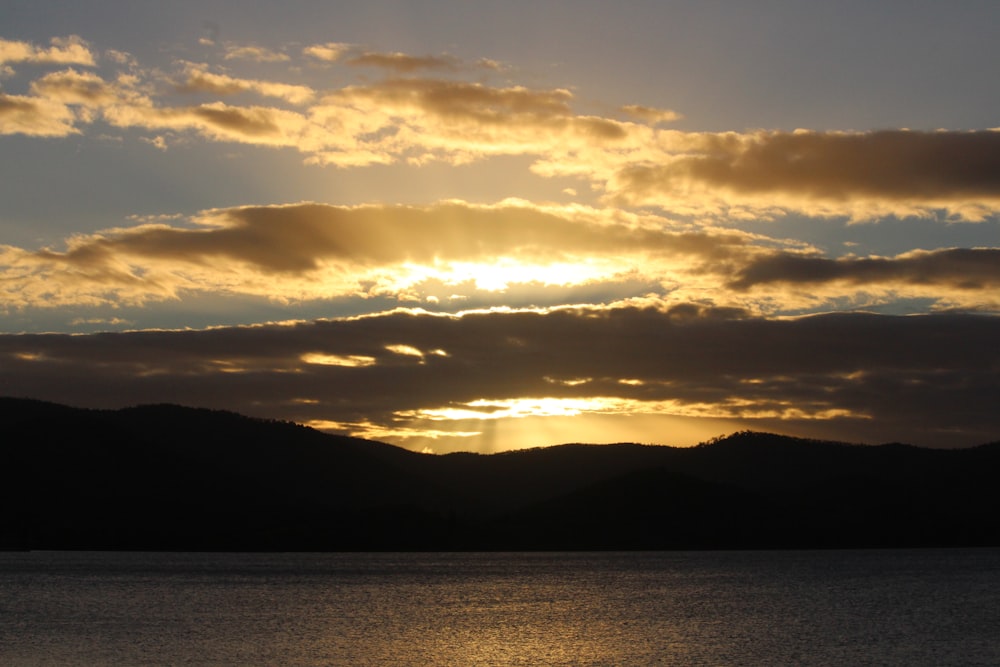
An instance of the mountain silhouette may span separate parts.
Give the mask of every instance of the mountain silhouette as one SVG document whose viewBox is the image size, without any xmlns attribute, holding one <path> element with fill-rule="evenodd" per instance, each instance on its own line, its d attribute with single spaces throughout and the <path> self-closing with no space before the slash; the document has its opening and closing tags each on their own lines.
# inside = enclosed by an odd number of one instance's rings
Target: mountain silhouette
<svg viewBox="0 0 1000 667">
<path fill-rule="evenodd" d="M 899 444 L 851 445 L 744 431 L 691 448 L 630 444 L 600 445 L 571 444 L 488 455 L 470 454 L 428 455 L 369 440 L 326 434 L 293 423 L 249 418 L 230 412 L 156 404 L 115 410 L 87 410 L 26 399 L 0 398 L 0 549 L 295 550 L 424 550 L 832 548 L 840 547 L 1000 546 L 1000 441 L 966 449 L 928 449 Z"/>
</svg>

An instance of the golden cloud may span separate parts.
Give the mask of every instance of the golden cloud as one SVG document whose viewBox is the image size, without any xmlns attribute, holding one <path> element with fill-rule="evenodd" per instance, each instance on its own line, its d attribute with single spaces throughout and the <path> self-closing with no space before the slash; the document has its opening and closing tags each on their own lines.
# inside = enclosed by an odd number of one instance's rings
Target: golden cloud
<svg viewBox="0 0 1000 667">
<path fill-rule="evenodd" d="M 737 231 L 680 226 L 664 218 L 577 206 L 541 206 L 515 200 L 487 206 L 451 201 L 425 206 L 377 205 L 339 206 L 311 203 L 276 206 L 249 206 L 205 211 L 185 224 L 155 223 L 72 237 L 64 251 L 5 248 L 0 260 L 6 302 L 11 306 L 52 306 L 109 302 L 138 303 L 196 293 L 246 294 L 284 301 L 383 296 L 421 302 L 456 303 L 471 296 L 490 303 L 489 292 L 530 301 L 532 292 L 570 295 L 573 286 L 591 286 L 590 292 L 613 300 L 653 292 L 670 302 L 699 301 L 769 313 L 820 308 L 848 300 L 860 308 L 904 298 L 928 299 L 939 306 L 998 310 L 998 249 L 986 248 L 911 252 L 891 258 L 826 258 L 810 247 Z M 615 285 L 641 290 L 631 294 Z"/>
<path fill-rule="evenodd" d="M 43 137 L 59 137 L 79 133 L 75 126 L 76 116 L 71 109 L 64 104 L 42 98 L 4 94 L 0 92 L 0 134 L 20 134 Z"/>
<path fill-rule="evenodd" d="M 496 155 L 535 155 L 564 156 L 558 161 L 578 163 L 582 152 L 589 154 L 602 150 L 624 150 L 626 141 L 637 142 L 628 132 L 629 124 L 598 117 L 574 115 L 570 109 L 571 93 L 563 89 L 537 90 L 516 86 L 501 88 L 475 83 L 437 79 L 388 79 L 367 86 L 349 86 L 330 93 L 311 109 L 310 119 L 332 134 L 351 137 L 354 143 L 342 140 L 335 150 L 317 149 L 311 160 L 319 164 L 354 165 L 353 155 L 356 150 L 379 157 L 382 162 L 405 160 L 414 164 L 435 160 L 463 163 Z"/>
<path fill-rule="evenodd" d="M 153 130 L 168 130 L 177 131 L 194 130 L 211 139 L 264 146 L 279 147 L 297 146 L 299 139 L 307 130 L 307 120 L 297 113 L 272 107 L 228 105 L 220 101 L 196 106 L 163 108 L 141 104 L 116 105 L 103 109 L 103 117 L 111 124 L 120 127 L 140 127 Z"/>
<path fill-rule="evenodd" d="M 292 59 L 286 54 L 262 47 L 249 45 L 240 45 L 226 44 L 224 60 L 244 60 L 267 63 L 286 62 Z"/>
<path fill-rule="evenodd" d="M 73 35 L 63 38 L 55 37 L 50 40 L 51 47 L 46 48 L 37 46 L 29 42 L 6 40 L 0 39 L 0 64 L 26 62 L 31 63 L 94 66 L 96 62 L 94 55 L 91 51 L 88 44 L 78 36 Z"/>
<path fill-rule="evenodd" d="M 338 60 L 347 52 L 352 48 L 352 45 L 344 43 L 328 42 L 330 43 L 311 45 L 303 48 L 303 55 L 322 61 L 329 62 L 334 62 Z"/>
<path fill-rule="evenodd" d="M 73 70 L 47 74 L 31 83 L 32 98 L 8 96 L 8 117 L 18 116 L 6 124 L 7 131 L 49 135 L 66 134 L 70 128 L 101 118 L 115 127 L 197 132 L 208 139 L 274 147 L 291 147 L 305 154 L 307 162 L 348 167 L 399 162 L 421 164 L 435 159 L 459 164 L 496 155 L 542 155 L 563 165 L 586 160 L 599 163 L 601 151 L 634 151 L 648 136 L 630 136 L 639 126 L 599 117 L 574 115 L 571 110 L 572 93 L 563 89 L 529 89 L 521 86 L 495 87 L 479 83 L 423 78 L 390 79 L 361 86 L 350 85 L 333 91 L 314 104 L 314 90 L 302 85 L 237 77 L 212 71 L 206 64 L 181 63 L 182 71 L 173 77 L 175 90 L 221 96 L 250 92 L 305 107 L 302 113 L 260 105 L 235 105 L 216 101 L 198 105 L 170 105 L 160 91 L 134 74 L 120 76 L 115 82 Z M 399 67 L 431 67 L 451 59 L 403 59 L 400 54 L 390 54 Z M 51 103 L 81 106 L 94 113 L 72 115 Z M 564 168 L 590 177 L 595 164 Z M 54 122 L 42 122 L 45 111 Z"/>
<path fill-rule="evenodd" d="M 254 92 L 266 97 L 280 98 L 292 104 L 299 105 L 309 102 L 316 93 L 307 86 L 237 78 L 222 74 L 216 74 L 209 71 L 206 65 L 186 62 L 183 81 L 178 87 L 181 92 L 213 93 L 220 95 L 227 95 L 245 92 Z"/>
<path fill-rule="evenodd" d="M 70 238 L 65 251 L 6 248 L 0 259 L 0 271 L 9 305 L 53 306 L 113 299 L 136 304 L 148 299 L 176 298 L 181 291 L 240 293 L 295 300 L 381 294 L 420 299 L 433 295 L 447 297 L 450 290 L 506 291 L 514 285 L 560 286 L 622 281 L 685 286 L 685 291 L 712 289 L 720 280 L 707 266 L 740 265 L 760 251 L 752 246 L 753 237 L 738 232 L 670 230 L 668 220 L 582 207 L 534 206 L 521 201 L 482 206 L 453 201 L 423 207 L 373 205 L 348 207 L 306 203 L 282 206 L 256 206 L 206 211 L 193 220 L 195 227 L 155 223 Z"/>
<path fill-rule="evenodd" d="M 574 95 L 565 88 L 532 88 L 444 78 L 399 76 L 332 89 L 318 99 L 312 88 L 298 84 L 237 77 L 202 64 L 180 63 L 182 71 L 172 77 L 181 90 L 219 96 L 250 92 L 301 107 L 297 111 L 262 105 L 227 104 L 217 100 L 197 105 L 177 105 L 151 82 L 163 75 L 137 70 L 112 81 L 74 70 L 50 73 L 31 83 L 31 95 L 4 95 L 0 100 L 0 132 L 60 137 L 79 130 L 78 125 L 103 119 L 115 127 L 197 133 L 210 140 L 294 149 L 304 154 L 306 163 L 347 168 L 378 164 L 405 163 L 416 167 L 435 160 L 459 165 L 496 156 L 527 155 L 534 175 L 581 178 L 617 205 L 657 207 L 673 214 L 703 218 L 760 219 L 794 214 L 867 220 L 888 216 L 944 217 L 949 220 L 981 221 L 1000 212 L 1000 131 L 758 132 L 691 133 L 657 127 L 678 117 L 674 111 L 637 105 L 620 107 L 634 122 L 574 112 Z M 304 57 L 330 63 L 352 54 L 347 63 L 371 65 L 395 74 L 429 69 L 463 71 L 462 63 L 451 56 L 416 56 L 360 50 L 348 44 L 330 43 L 304 47 Z M 93 64 L 94 58 L 83 40 L 71 36 L 42 49 L 25 42 L 0 41 L 0 61 Z"/>
<path fill-rule="evenodd" d="M 96 74 L 70 69 L 47 74 L 32 82 L 31 90 L 36 96 L 64 104 L 72 104 L 90 107 L 100 107 L 110 105 L 121 98 L 121 89 L 109 83 Z"/>
</svg>

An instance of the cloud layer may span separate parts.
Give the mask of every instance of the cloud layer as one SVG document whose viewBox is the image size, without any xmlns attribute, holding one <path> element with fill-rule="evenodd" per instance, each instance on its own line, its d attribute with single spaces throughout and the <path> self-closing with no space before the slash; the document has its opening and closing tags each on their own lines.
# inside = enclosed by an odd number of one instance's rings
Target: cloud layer
<svg viewBox="0 0 1000 667">
<path fill-rule="evenodd" d="M 93 406 L 169 401 L 248 411 L 263 416 L 315 422 L 341 430 L 403 442 L 442 439 L 442 448 L 455 447 L 443 434 L 458 431 L 463 448 L 476 441 L 467 434 L 484 430 L 483 420 L 500 413 L 510 415 L 519 403 L 594 415 L 647 414 L 723 420 L 750 425 L 780 425 L 788 432 L 819 418 L 831 437 L 874 440 L 888 433 L 931 445 L 966 444 L 991 437 L 998 429 L 1000 319 L 992 317 L 948 314 L 906 317 L 843 313 L 777 321 L 751 317 L 739 311 L 684 305 L 671 308 L 580 308 L 541 312 L 487 312 L 448 316 L 407 311 L 329 321 L 194 331 L 152 331 L 85 336 L 25 335 L 0 337 L 0 379 L 13 393 Z"/>
<path fill-rule="evenodd" d="M 0 247 L 0 285 L 7 308 L 52 307 L 87 304 L 142 304 L 197 293 L 260 296 L 283 302 L 375 296 L 439 304 L 442 296 L 461 300 L 483 291 L 504 293 L 532 287 L 537 293 L 574 286 L 603 286 L 638 284 L 664 302 L 698 301 L 774 314 L 828 307 L 845 298 L 871 306 L 903 298 L 926 298 L 938 307 L 998 311 L 998 248 L 979 248 L 914 251 L 894 257 L 824 257 L 815 248 L 728 229 L 680 224 L 658 216 L 578 206 L 537 205 L 515 201 L 483 206 L 453 200 L 429 206 L 369 205 L 347 207 L 313 203 L 277 206 L 251 206 L 205 211 L 183 224 L 146 224 L 69 238 L 65 250 Z"/>
<path fill-rule="evenodd" d="M 677 112 L 632 104 L 621 106 L 621 118 L 577 112 L 577 97 L 567 88 L 541 88 L 491 81 L 502 68 L 495 63 L 467 63 L 451 55 L 414 55 L 369 50 L 336 42 L 301 47 L 297 61 L 288 53 L 227 44 L 221 62 L 249 61 L 287 68 L 287 80 L 252 78 L 228 72 L 224 65 L 177 60 L 172 73 L 142 68 L 125 54 L 105 57 L 99 71 L 57 70 L 28 81 L 26 94 L 0 94 L 0 133 L 66 137 L 95 125 L 153 133 L 165 146 L 191 133 L 209 141 L 298 150 L 308 164 L 346 168 L 382 164 L 469 163 L 502 156 L 527 156 L 538 176 L 576 178 L 620 204 L 657 207 L 675 215 L 724 218 L 771 217 L 798 214 L 865 221 L 887 216 L 938 216 L 951 220 L 983 221 L 1000 211 L 1000 131 L 962 131 L 786 132 L 764 131 L 708 133 L 671 130 L 660 125 L 680 118 Z M 49 48 L 0 39 L 2 63 L 98 68 L 98 58 L 79 37 L 56 39 Z M 309 63 L 352 70 L 371 69 L 386 76 L 321 89 L 303 82 L 300 73 Z"/>
<path fill-rule="evenodd" d="M 613 179 L 612 191 L 633 203 L 654 204 L 670 207 L 701 196 L 718 206 L 762 208 L 768 206 L 820 216 L 846 215 L 861 220 L 888 215 L 927 215 L 939 209 L 956 218 L 978 221 L 996 213 L 1000 194 L 1000 132 L 989 130 L 976 132 L 934 132 L 882 131 L 865 133 L 775 132 L 701 136 L 688 154 L 678 154 L 657 164 L 624 166 Z"/>
</svg>

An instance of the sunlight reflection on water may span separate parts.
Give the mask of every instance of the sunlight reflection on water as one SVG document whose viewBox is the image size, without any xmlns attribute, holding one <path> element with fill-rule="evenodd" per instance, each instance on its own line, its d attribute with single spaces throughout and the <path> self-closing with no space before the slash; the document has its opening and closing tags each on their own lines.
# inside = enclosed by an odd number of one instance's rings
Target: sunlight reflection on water
<svg viewBox="0 0 1000 667">
<path fill-rule="evenodd" d="M 449 554 L 134 554 L 62 553 L 0 554 L 0 663 L 17 664 L 550 665 L 743 664 L 997 664 L 1000 660 L 1000 555 L 998 550 L 929 550 L 921 551 Z"/>
</svg>

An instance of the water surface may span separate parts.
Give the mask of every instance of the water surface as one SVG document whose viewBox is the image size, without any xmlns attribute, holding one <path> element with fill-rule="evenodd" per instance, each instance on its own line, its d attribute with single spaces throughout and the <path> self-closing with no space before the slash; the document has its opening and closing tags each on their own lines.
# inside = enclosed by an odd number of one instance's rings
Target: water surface
<svg viewBox="0 0 1000 667">
<path fill-rule="evenodd" d="M 750 552 L 343 554 L 0 553 L 0 664 L 21 665 L 693 665 L 829 664 L 1000 665 L 1000 549 Z"/>
</svg>

